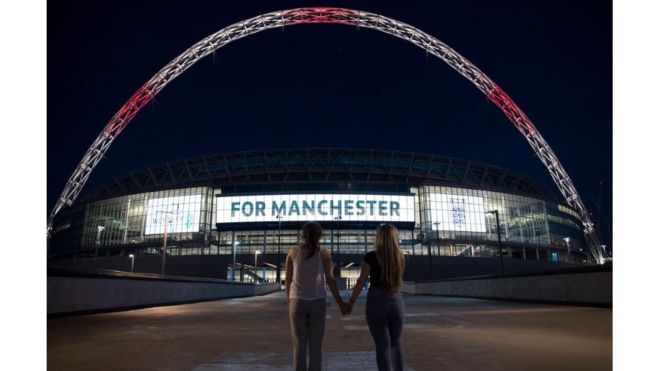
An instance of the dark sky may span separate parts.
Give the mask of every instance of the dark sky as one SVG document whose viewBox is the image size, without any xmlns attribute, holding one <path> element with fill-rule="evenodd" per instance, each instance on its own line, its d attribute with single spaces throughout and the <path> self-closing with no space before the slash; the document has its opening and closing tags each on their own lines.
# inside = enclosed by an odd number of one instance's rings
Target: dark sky
<svg viewBox="0 0 660 371">
<path fill-rule="evenodd" d="M 595 220 L 598 214 L 599 184 L 602 180 L 601 224 L 609 245 L 612 214 L 612 47 L 611 4 L 606 1 L 301 1 L 94 1 L 50 2 L 48 8 L 48 212 L 85 151 L 117 109 L 160 68 L 197 41 L 230 24 L 265 12 L 304 6 L 336 6 L 372 11 L 410 24 L 438 38 L 463 55 L 499 84 L 529 116 L 563 163 Z M 522 173 L 556 191 L 550 176 L 523 138 L 498 109 L 470 83 L 438 59 L 411 44 L 380 32 L 347 26 L 315 24 L 266 31 L 232 43 L 198 63 L 164 89 L 118 137 L 87 183 L 88 192 L 114 176 L 171 160 L 207 154 L 269 148 L 326 146 L 388 149 L 438 154 L 493 164 Z"/>
</svg>

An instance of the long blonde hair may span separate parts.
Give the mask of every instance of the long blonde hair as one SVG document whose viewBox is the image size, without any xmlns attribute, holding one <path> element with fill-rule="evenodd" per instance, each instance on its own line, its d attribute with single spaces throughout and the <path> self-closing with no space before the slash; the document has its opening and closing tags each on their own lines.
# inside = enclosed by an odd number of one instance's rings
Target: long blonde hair
<svg viewBox="0 0 660 371">
<path fill-rule="evenodd" d="M 397 228 L 389 224 L 381 224 L 376 231 L 375 245 L 376 249 L 376 254 L 381 264 L 381 282 L 383 287 L 394 290 L 398 290 L 402 284 L 402 279 L 405 267 L 405 257 L 399 247 L 399 233 Z"/>
</svg>

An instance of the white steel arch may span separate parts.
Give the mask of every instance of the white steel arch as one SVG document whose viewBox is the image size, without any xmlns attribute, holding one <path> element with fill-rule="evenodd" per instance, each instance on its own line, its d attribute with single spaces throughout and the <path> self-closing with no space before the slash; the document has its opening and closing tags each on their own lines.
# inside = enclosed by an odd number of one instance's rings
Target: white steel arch
<svg viewBox="0 0 660 371">
<path fill-rule="evenodd" d="M 65 206 L 70 206 L 77 197 L 87 181 L 91 173 L 115 139 L 145 105 L 169 83 L 198 61 L 218 49 L 236 40 L 265 30 L 299 24 L 330 23 L 357 26 L 377 30 L 410 42 L 442 60 L 471 82 L 493 102 L 497 105 L 526 139 L 549 172 L 568 204 L 577 210 L 582 217 L 584 230 L 593 257 L 600 263 L 604 262 L 599 241 L 589 214 L 570 178 L 555 154 L 528 117 L 502 89 L 474 65 L 451 48 L 436 38 L 410 25 L 376 14 L 357 10 L 338 8 L 298 8 L 263 14 L 234 24 L 224 28 L 198 42 L 170 62 L 139 88 L 111 119 L 94 141 L 85 154 L 68 181 L 48 219 L 48 231 L 50 232 L 54 216 Z"/>
</svg>

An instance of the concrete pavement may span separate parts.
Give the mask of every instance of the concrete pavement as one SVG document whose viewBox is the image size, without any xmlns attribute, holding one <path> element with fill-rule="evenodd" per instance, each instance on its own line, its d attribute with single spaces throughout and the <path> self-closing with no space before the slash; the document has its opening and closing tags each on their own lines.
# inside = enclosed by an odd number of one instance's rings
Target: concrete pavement
<svg viewBox="0 0 660 371">
<path fill-rule="evenodd" d="M 291 370 L 291 344 L 285 298 L 282 291 L 271 295 L 136 310 L 114 313 L 69 317 L 48 320 L 48 369 L 53 370 L 193 370 L 197 371 L 242 370 Z M 415 370 L 605 370 L 612 368 L 612 313 L 611 309 L 501 302 L 473 299 L 448 298 L 425 296 L 406 296 L 406 321 L 403 338 L 407 368 Z M 351 316 L 342 317 L 334 303 L 328 307 L 324 348 L 324 362 L 326 370 L 375 370 L 374 346 L 364 319 L 364 298 L 360 298 Z"/>
</svg>

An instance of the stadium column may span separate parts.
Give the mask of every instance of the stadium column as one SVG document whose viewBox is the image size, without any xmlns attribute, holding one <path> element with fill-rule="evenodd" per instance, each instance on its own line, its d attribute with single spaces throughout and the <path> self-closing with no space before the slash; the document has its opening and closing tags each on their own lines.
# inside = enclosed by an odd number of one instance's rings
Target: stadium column
<svg viewBox="0 0 660 371">
<path fill-rule="evenodd" d="M 429 240 L 428 247 L 427 245 L 428 251 L 429 269 L 429 278 L 431 278 L 433 277 L 432 260 L 432 254 L 431 249 L 432 241 Z"/>
<path fill-rule="evenodd" d="M 330 231 L 330 249 L 331 255 L 334 255 L 335 250 L 334 247 L 334 231 L 332 228 Z"/>
<path fill-rule="evenodd" d="M 277 256 L 276 267 L 276 282 L 281 285 L 282 277 L 281 272 L 282 268 L 283 260 L 282 262 L 281 245 L 281 227 L 278 232 L 278 241 L 277 254 L 274 255 Z M 274 251 L 275 251 L 273 247 L 272 249 Z"/>
<path fill-rule="evenodd" d="M 333 264 L 334 264 L 333 271 L 335 279 L 340 290 L 347 288 L 342 284 L 341 275 L 341 262 L 339 261 L 334 261 Z"/>
<path fill-rule="evenodd" d="M 220 254 L 220 229 L 218 225 L 216 223 L 217 235 L 217 254 Z"/>
<path fill-rule="evenodd" d="M 277 264 L 276 273 L 276 280 L 280 285 L 281 283 L 281 267 L 282 263 L 278 260 Z"/>
<path fill-rule="evenodd" d="M 235 231 L 232 230 L 231 235 L 232 256 L 232 281 L 235 281 L 235 277 L 236 259 L 236 248 Z"/>
<path fill-rule="evenodd" d="M 262 250 L 264 254 L 266 254 L 268 250 L 267 249 L 267 242 L 268 230 L 266 229 L 264 229 L 263 234 L 263 243 Z"/>
<path fill-rule="evenodd" d="M 220 229 L 218 225 L 216 223 L 217 237 L 217 246 L 216 255 L 217 255 L 221 254 L 220 247 L 221 246 L 220 239 Z M 229 271 L 226 267 L 225 270 L 224 277 L 220 276 L 224 279 L 228 279 L 228 275 Z M 217 261 L 221 261 L 223 260 L 219 260 Z M 222 272 L 222 268 L 220 268 L 221 270 Z"/>
</svg>

